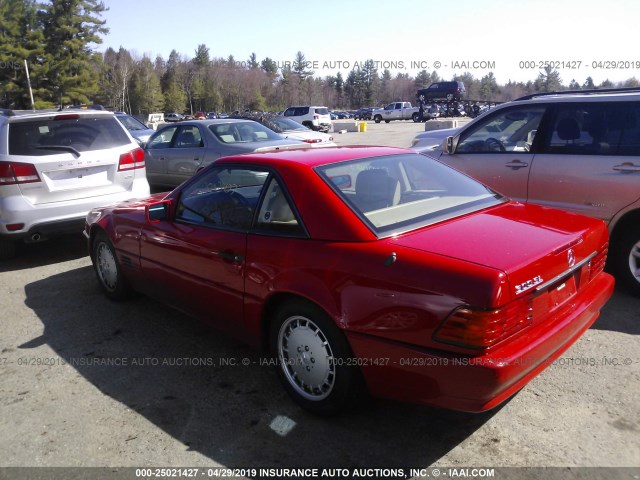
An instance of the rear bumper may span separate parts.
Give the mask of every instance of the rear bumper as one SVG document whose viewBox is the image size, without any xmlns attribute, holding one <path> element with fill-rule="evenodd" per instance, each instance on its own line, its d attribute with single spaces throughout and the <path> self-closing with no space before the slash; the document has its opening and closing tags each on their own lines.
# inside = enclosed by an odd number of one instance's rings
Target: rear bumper
<svg viewBox="0 0 640 480">
<path fill-rule="evenodd" d="M 130 190 L 98 196 L 51 203 L 33 204 L 20 195 L 0 198 L 0 237 L 18 240 L 29 239 L 35 234 L 39 233 L 43 238 L 56 235 L 75 232 L 82 232 L 85 217 L 89 210 L 98 207 L 127 200 L 131 198 L 142 198 L 149 195 L 149 185 L 146 178 L 135 179 Z M 13 231 L 7 230 L 7 225 L 15 225 L 22 224 L 22 228 Z"/>
<path fill-rule="evenodd" d="M 362 371 L 370 391 L 374 396 L 431 405 L 450 409 L 474 412 L 480 412 L 492 409 L 508 399 L 567 350 L 598 318 L 600 310 L 613 293 L 614 281 L 610 275 L 602 273 L 570 304 L 544 323 L 544 332 L 536 328 L 486 355 L 475 357 L 465 356 L 421 348 L 360 334 L 346 333 L 355 357 L 361 360 Z"/>
</svg>

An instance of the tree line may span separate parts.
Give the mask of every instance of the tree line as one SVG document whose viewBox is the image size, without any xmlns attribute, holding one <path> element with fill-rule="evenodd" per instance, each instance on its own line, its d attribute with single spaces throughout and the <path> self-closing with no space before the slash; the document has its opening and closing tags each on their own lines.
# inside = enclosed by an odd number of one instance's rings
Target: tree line
<svg viewBox="0 0 640 480">
<path fill-rule="evenodd" d="M 28 66 L 35 108 L 54 108 L 63 105 L 98 104 L 135 114 L 145 114 L 158 111 L 188 113 L 199 111 L 278 111 L 295 104 L 314 104 L 345 109 L 382 105 L 397 100 L 413 100 L 417 89 L 427 87 L 434 82 L 442 80 L 437 71 L 421 71 L 414 77 L 406 73 L 393 74 L 387 69 L 379 71 L 374 60 L 360 61 L 345 77 L 339 72 L 333 76 L 319 77 L 311 70 L 303 52 L 299 51 L 293 60 L 280 65 L 269 57 L 259 60 L 254 52 L 245 60 L 238 61 L 232 56 L 216 58 L 205 44 L 198 45 L 192 57 L 172 51 L 166 60 L 161 56 L 152 58 L 121 47 L 117 50 L 108 47 L 102 54 L 95 49 L 109 31 L 101 17 L 106 8 L 100 0 L 53 0 L 43 3 L 32 0 L 0 0 L 0 107 L 29 110 L 31 104 L 25 60 Z M 565 87 L 557 70 L 547 66 L 533 81 L 498 84 L 492 71 L 478 79 L 468 72 L 449 79 L 465 82 L 468 98 L 476 100 L 506 101 L 531 93 L 560 90 L 618 86 L 638 86 L 638 81 L 633 78 L 615 85 L 607 80 L 596 86 L 590 76 L 582 85 L 573 80 Z"/>
</svg>

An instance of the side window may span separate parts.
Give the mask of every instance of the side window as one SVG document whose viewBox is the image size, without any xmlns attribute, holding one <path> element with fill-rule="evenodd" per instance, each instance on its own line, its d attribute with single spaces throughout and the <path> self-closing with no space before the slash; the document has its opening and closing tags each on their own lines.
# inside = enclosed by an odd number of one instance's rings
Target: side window
<svg viewBox="0 0 640 480">
<path fill-rule="evenodd" d="M 530 151 L 531 146 L 537 133 L 538 127 L 546 108 L 545 106 L 534 105 L 530 106 L 506 109 L 489 116 L 462 135 L 456 149 L 456 153 L 489 153 L 526 152 Z"/>
<path fill-rule="evenodd" d="M 196 126 L 182 126 L 179 130 L 175 141 L 173 145 L 174 148 L 193 148 L 202 147 L 203 145 L 201 134 L 199 128 Z"/>
<path fill-rule="evenodd" d="M 294 116 L 295 112 L 295 109 L 293 108 L 290 108 L 286 109 L 283 115 L 284 116 Z"/>
<path fill-rule="evenodd" d="M 177 126 L 169 127 L 153 135 L 147 145 L 147 149 L 154 149 L 169 148 L 171 144 L 171 141 L 174 135 L 177 130 Z"/>
<path fill-rule="evenodd" d="M 189 185 L 182 191 L 177 208 L 176 219 L 205 226 L 247 230 L 251 227 L 256 206 L 268 175 L 266 171 L 244 168 L 238 168 L 221 166 L 212 169 L 197 181 Z"/>
<path fill-rule="evenodd" d="M 554 154 L 592 155 L 616 155 L 635 156 L 640 155 L 640 104 L 624 102 L 598 103 L 597 102 L 580 104 L 575 103 L 559 105 L 552 119 L 550 134 L 544 143 L 543 152 Z"/>
<path fill-rule="evenodd" d="M 278 234 L 284 234 L 298 236 L 304 235 L 304 230 L 298 221 L 286 196 L 275 177 L 274 176 L 267 187 L 265 196 L 257 218 L 256 226 L 258 230 Z"/>
</svg>

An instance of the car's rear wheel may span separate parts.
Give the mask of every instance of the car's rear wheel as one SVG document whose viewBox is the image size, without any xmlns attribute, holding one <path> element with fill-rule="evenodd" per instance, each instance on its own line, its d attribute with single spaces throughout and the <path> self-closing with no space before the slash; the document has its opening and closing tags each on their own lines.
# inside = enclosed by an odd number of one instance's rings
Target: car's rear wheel
<svg viewBox="0 0 640 480">
<path fill-rule="evenodd" d="M 361 395 L 363 383 L 346 338 L 330 317 L 321 310 L 308 302 L 297 300 L 282 305 L 277 311 L 271 325 L 270 338 L 271 353 L 276 357 L 278 374 L 287 392 L 299 405 L 315 414 L 326 415 L 334 414 L 345 408 Z"/>
<path fill-rule="evenodd" d="M 0 241 L 0 260 L 7 260 L 14 257 L 16 253 L 16 243 L 14 240 L 1 238 Z"/>
<path fill-rule="evenodd" d="M 629 291 L 636 296 L 640 297 L 640 228 L 634 228 L 624 233 L 613 246 L 609 251 L 612 256 L 614 273 L 621 284 Z"/>
<path fill-rule="evenodd" d="M 92 258 L 95 271 L 100 285 L 102 289 L 109 298 L 113 300 L 124 300 L 130 296 L 130 291 L 122 274 L 120 266 L 118 262 L 115 250 L 111 242 L 105 233 L 101 232 L 96 237 L 93 243 L 93 253 Z"/>
</svg>

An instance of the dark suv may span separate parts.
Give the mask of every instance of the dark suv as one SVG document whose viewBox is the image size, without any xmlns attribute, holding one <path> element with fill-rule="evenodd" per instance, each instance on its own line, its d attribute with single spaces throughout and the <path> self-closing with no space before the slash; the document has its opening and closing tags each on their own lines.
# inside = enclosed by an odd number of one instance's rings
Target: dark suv
<svg viewBox="0 0 640 480">
<path fill-rule="evenodd" d="M 425 102 L 437 100 L 456 101 L 460 101 L 466 92 L 464 83 L 459 81 L 448 81 L 444 82 L 439 82 L 433 83 L 427 88 L 418 90 L 417 95 L 418 100 Z"/>
</svg>

